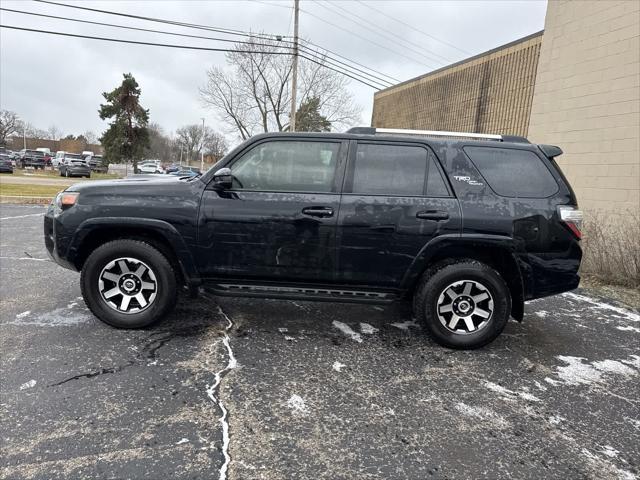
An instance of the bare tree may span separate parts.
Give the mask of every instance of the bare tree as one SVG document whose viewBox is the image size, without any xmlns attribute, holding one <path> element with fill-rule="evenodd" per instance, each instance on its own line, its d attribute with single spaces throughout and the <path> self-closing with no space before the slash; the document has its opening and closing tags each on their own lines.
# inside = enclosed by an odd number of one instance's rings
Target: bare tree
<svg viewBox="0 0 640 480">
<path fill-rule="evenodd" d="M 60 139 L 63 133 L 56 125 L 52 125 L 47 129 L 48 137 L 51 141 L 52 140 L 56 141 Z"/>
<path fill-rule="evenodd" d="M 96 144 L 98 140 L 96 135 L 93 131 L 87 130 L 82 135 L 86 140 L 88 144 Z"/>
<path fill-rule="evenodd" d="M 215 158 L 219 158 L 226 152 L 227 146 L 224 136 L 214 131 L 211 127 L 205 126 L 203 136 L 203 130 L 202 125 L 196 124 L 184 126 L 176 130 L 177 142 L 190 160 L 198 158 L 202 152 Z"/>
<path fill-rule="evenodd" d="M 182 126 L 176 130 L 177 141 L 180 146 L 189 160 L 196 158 L 199 153 L 202 137 L 202 127 L 197 124 Z"/>
<path fill-rule="evenodd" d="M 244 140 L 257 132 L 284 131 L 289 128 L 291 99 L 290 78 L 292 67 L 292 59 L 290 55 L 286 55 L 279 42 L 254 38 L 250 44 L 237 44 L 232 52 L 226 54 L 227 68 L 213 67 L 207 71 L 207 83 L 199 89 L 203 103 L 218 112 L 222 120 Z M 349 82 L 347 78 L 336 72 L 325 68 L 323 59 L 317 60 L 318 64 L 301 58 L 299 68 L 298 101 L 302 104 L 313 98 L 320 98 L 319 111 L 335 127 L 339 128 L 359 122 L 362 109 L 355 103 L 352 95 L 347 89 Z"/>
<path fill-rule="evenodd" d="M 205 155 L 211 156 L 215 162 L 216 161 L 224 156 L 228 148 L 227 142 L 225 138 L 222 134 L 216 132 L 210 129 L 206 128 L 205 133 L 204 143 L 203 147 Z"/>
<path fill-rule="evenodd" d="M 9 137 L 16 133 L 21 126 L 21 121 L 16 113 L 8 110 L 0 110 L 0 145 L 5 145 Z"/>
</svg>

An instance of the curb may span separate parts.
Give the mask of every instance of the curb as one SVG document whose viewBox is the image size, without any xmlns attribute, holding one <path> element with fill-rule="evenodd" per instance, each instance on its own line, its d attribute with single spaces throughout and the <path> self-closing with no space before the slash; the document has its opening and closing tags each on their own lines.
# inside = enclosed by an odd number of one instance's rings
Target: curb
<svg viewBox="0 0 640 480">
<path fill-rule="evenodd" d="M 37 204 L 46 205 L 50 203 L 53 197 L 35 196 L 18 196 L 0 195 L 0 204 Z"/>
</svg>

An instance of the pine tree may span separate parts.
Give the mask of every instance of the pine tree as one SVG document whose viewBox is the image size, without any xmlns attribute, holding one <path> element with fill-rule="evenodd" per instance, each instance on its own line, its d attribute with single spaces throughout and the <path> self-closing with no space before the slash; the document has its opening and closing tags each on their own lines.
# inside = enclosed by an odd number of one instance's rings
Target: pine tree
<svg viewBox="0 0 640 480">
<path fill-rule="evenodd" d="M 125 161 L 133 161 L 134 172 L 137 168 L 137 162 L 143 157 L 145 149 L 149 146 L 149 133 L 148 129 L 149 111 L 141 106 L 139 100 L 141 89 L 133 76 L 129 73 L 124 75 L 123 83 L 112 91 L 102 93 L 107 103 L 100 105 L 99 115 L 101 119 L 112 119 L 109 127 L 103 134 L 100 141 L 104 148 L 106 160 L 117 163 Z"/>
<path fill-rule="evenodd" d="M 296 131 L 315 132 L 326 132 L 330 131 L 331 123 L 328 119 L 320 114 L 320 100 L 318 97 L 309 98 L 306 102 L 302 102 L 296 112 Z"/>
</svg>

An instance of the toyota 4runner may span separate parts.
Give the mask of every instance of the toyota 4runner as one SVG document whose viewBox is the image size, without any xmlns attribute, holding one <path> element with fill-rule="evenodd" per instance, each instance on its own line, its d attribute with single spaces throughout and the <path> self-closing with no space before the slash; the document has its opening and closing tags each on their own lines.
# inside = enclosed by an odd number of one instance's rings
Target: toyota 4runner
<svg viewBox="0 0 640 480">
<path fill-rule="evenodd" d="M 119 328 L 143 328 L 157 322 L 171 310 L 182 286 L 195 295 L 203 284 L 219 295 L 350 302 L 387 303 L 403 299 L 412 300 L 415 316 L 438 343 L 455 348 L 477 348 L 498 337 L 510 317 L 522 320 L 525 301 L 574 289 L 579 283 L 581 219 L 574 192 L 553 159 L 563 152 L 556 146 L 530 144 L 525 138 L 494 135 L 379 129 L 360 127 L 343 134 L 281 133 L 256 135 L 229 153 L 204 175 L 194 178 L 153 176 L 73 185 L 55 197 L 44 219 L 45 244 L 52 258 L 62 266 L 81 272 L 81 291 L 88 307 L 102 321 Z"/>
</svg>

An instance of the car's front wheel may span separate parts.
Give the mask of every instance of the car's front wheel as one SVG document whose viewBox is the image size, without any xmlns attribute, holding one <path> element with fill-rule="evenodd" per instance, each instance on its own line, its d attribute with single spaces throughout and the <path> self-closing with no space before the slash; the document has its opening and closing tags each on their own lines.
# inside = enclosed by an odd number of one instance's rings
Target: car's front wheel
<svg viewBox="0 0 640 480">
<path fill-rule="evenodd" d="M 504 329 L 509 318 L 511 309 L 511 298 L 509 288 L 500 274 L 488 265 L 472 260 L 463 260 L 447 264 L 426 272 L 416 291 L 414 299 L 414 312 L 418 320 L 423 324 L 434 340 L 444 346 L 460 349 L 472 349 L 481 347 L 493 341 Z"/>
<path fill-rule="evenodd" d="M 85 302 L 94 315 L 107 324 L 119 328 L 141 328 L 149 326 L 161 320 L 175 305 L 177 292 L 175 272 L 166 257 L 151 245 L 145 242 L 133 240 L 115 240 L 98 247 L 87 259 L 82 270 L 81 279 L 82 294 Z"/>
</svg>

